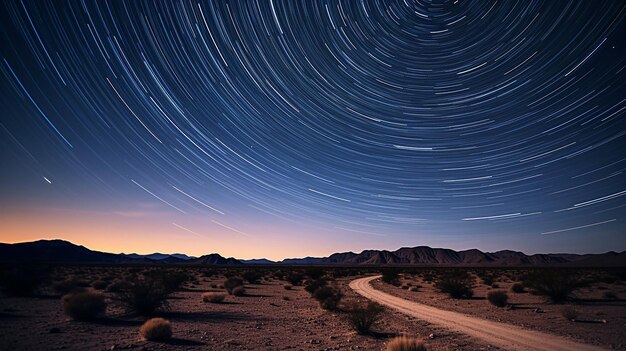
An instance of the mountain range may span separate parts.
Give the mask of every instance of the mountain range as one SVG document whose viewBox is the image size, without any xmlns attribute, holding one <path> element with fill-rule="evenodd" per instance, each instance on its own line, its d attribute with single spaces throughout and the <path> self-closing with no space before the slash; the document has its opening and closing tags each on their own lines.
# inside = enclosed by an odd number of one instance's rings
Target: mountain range
<svg viewBox="0 0 626 351">
<path fill-rule="evenodd" d="M 427 246 L 405 247 L 394 251 L 382 250 L 366 250 L 359 253 L 349 252 L 335 253 L 327 257 L 288 258 L 278 262 L 265 259 L 239 260 L 231 257 L 226 258 L 216 253 L 195 257 L 182 254 L 167 254 L 157 253 L 145 255 L 135 254 L 115 254 L 96 251 L 62 240 L 39 240 L 39 241 L 10 244 L 0 243 L 0 263 L 39 263 L 48 262 L 86 264 L 90 263 L 111 264 L 148 264 L 215 265 L 347 265 L 393 265 L 416 266 L 493 266 L 497 267 L 534 266 L 626 267 L 626 251 L 620 252 L 612 251 L 600 254 L 539 254 L 527 255 L 521 252 L 508 250 L 493 252 L 485 252 L 475 249 L 456 251 L 451 249 L 433 248 Z"/>
</svg>

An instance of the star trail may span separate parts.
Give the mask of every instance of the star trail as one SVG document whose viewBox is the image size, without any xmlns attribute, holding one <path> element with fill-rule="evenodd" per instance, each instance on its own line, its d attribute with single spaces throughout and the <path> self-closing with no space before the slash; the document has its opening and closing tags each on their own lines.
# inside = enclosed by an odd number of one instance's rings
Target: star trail
<svg viewBox="0 0 626 351">
<path fill-rule="evenodd" d="M 292 254 L 327 254 L 335 251 L 422 245 L 493 250 L 507 248 L 535 252 L 590 252 L 626 249 L 626 175 L 626 72 L 626 6 L 623 1 L 186 1 L 40 1 L 4 1 L 0 6 L 0 45 L 2 174 L 0 178 L 3 241 L 20 241 L 37 237 L 67 237 L 103 248 L 136 239 L 148 250 L 175 247 L 190 253 L 221 251 L 237 255 L 277 257 Z"/>
</svg>

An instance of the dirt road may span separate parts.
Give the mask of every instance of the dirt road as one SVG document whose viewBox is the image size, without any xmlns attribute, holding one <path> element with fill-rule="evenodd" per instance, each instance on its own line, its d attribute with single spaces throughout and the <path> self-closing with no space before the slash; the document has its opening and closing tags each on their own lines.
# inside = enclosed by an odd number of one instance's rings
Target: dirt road
<svg viewBox="0 0 626 351">
<path fill-rule="evenodd" d="M 348 285 L 357 293 L 369 299 L 407 315 L 441 326 L 456 332 L 480 339 L 505 350 L 544 351 L 598 351 L 606 349 L 595 346 L 575 342 L 559 336 L 529 330 L 507 324 L 490 321 L 450 311 L 443 310 L 397 297 L 374 289 L 369 283 L 381 276 L 373 276 L 354 280 Z"/>
</svg>

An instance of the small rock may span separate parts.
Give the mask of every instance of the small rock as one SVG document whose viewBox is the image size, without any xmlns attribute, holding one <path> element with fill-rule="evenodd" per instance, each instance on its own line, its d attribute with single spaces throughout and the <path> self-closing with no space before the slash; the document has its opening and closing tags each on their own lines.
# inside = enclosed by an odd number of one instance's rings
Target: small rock
<svg viewBox="0 0 626 351">
<path fill-rule="evenodd" d="M 429 335 L 429 339 L 433 339 L 437 336 L 433 333 L 432 333 Z"/>
</svg>

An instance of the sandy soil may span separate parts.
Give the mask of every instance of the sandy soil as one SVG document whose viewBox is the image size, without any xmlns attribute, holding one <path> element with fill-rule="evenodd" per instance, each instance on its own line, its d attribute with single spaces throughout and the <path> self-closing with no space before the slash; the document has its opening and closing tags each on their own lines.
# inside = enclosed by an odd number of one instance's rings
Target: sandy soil
<svg viewBox="0 0 626 351">
<path fill-rule="evenodd" d="M 601 347 L 572 342 L 566 338 L 513 326 L 509 324 L 496 322 L 434 307 L 400 298 L 373 288 L 369 283 L 381 276 L 374 276 L 356 279 L 350 283 L 350 287 L 359 294 L 390 308 L 397 310 L 407 315 L 422 319 L 434 324 L 444 326 L 450 329 L 501 347 L 508 350 L 527 351 L 599 351 L 605 349 Z"/>
<path fill-rule="evenodd" d="M 222 304 L 203 303 L 201 299 L 202 291 L 225 291 L 210 286 L 224 282 L 224 277 L 207 278 L 199 276 L 197 284 L 187 285 L 185 291 L 176 292 L 170 300 L 170 309 L 157 315 L 171 320 L 175 339 L 167 343 L 150 342 L 141 339 L 138 330 L 145 319 L 127 317 L 120 308 L 110 302 L 105 317 L 92 322 L 80 322 L 71 320 L 63 313 L 60 298 L 44 291 L 42 296 L 21 298 L 0 296 L 0 350 L 110 350 L 119 349 L 142 350 L 384 350 L 390 337 L 402 333 L 426 339 L 428 350 L 459 350 L 463 351 L 492 349 L 488 345 L 390 310 L 383 313 L 383 317 L 374 328 L 375 334 L 368 336 L 357 335 L 347 322 L 345 312 L 331 312 L 321 309 L 316 301 L 301 286 L 297 286 L 290 290 L 284 290 L 285 282 L 271 279 L 263 280 L 261 284 L 246 284 L 248 296 L 240 297 L 228 296 Z M 103 275 L 124 275 L 124 273 L 100 268 L 92 268 L 82 275 L 74 271 L 66 274 L 88 280 L 94 280 Z M 359 300 L 366 301 L 348 289 L 347 285 L 354 277 L 336 281 L 346 294 L 343 300 L 347 303 Z M 434 334 L 432 339 L 427 338 L 430 334 Z"/>
<path fill-rule="evenodd" d="M 558 335 L 589 344 L 599 345 L 605 348 L 622 350 L 626 349 L 626 285 L 617 284 L 596 283 L 589 287 L 580 289 L 574 293 L 579 299 L 572 304 L 556 305 L 547 303 L 543 297 L 526 293 L 514 293 L 509 290 L 514 281 L 504 278 L 496 280 L 497 289 L 477 282 L 473 289 L 474 297 L 468 300 L 455 300 L 435 290 L 432 283 L 413 275 L 405 275 L 401 280 L 401 286 L 395 286 L 376 280 L 371 285 L 376 289 L 408 300 L 497 322 L 502 322 L 532 330 Z M 505 290 L 509 297 L 510 308 L 499 308 L 492 305 L 486 300 L 487 293 L 493 290 Z M 563 317 L 561 312 L 566 308 L 572 308 L 579 312 L 579 322 L 573 322 Z M 603 297 L 605 292 L 614 292 L 617 298 L 609 299 Z M 418 291 L 408 291 L 413 286 L 419 286 Z M 607 324 L 592 321 L 606 320 Z"/>
</svg>

